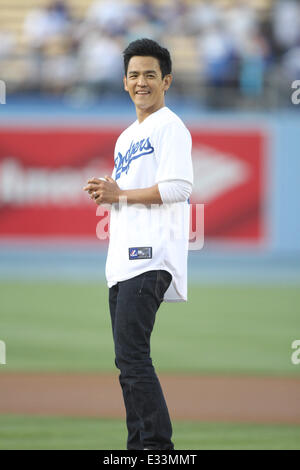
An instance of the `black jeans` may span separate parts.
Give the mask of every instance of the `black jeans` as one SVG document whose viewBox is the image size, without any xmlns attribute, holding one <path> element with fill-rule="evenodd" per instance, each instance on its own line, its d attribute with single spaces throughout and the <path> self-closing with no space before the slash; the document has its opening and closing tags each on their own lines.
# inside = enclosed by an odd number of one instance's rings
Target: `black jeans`
<svg viewBox="0 0 300 470">
<path fill-rule="evenodd" d="M 115 364 L 120 370 L 119 380 L 122 389 L 126 413 L 126 420 L 128 432 L 127 449 L 174 449 L 171 439 L 172 433 L 172 427 L 167 407 L 159 381 L 154 369 L 150 355 L 150 338 L 154 325 L 156 313 L 163 299 L 164 294 L 170 284 L 172 278 L 171 274 L 163 270 L 153 270 L 124 281 L 119 282 L 109 289 L 109 302 L 115 350 Z"/>
</svg>

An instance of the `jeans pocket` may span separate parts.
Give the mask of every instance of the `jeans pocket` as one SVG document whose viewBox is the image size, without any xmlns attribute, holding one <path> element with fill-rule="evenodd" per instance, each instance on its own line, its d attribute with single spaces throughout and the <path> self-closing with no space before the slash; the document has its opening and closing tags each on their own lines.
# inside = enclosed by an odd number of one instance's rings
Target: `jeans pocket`
<svg viewBox="0 0 300 470">
<path fill-rule="evenodd" d="M 155 292 L 157 299 L 161 302 L 163 301 L 164 295 L 170 285 L 170 284 L 172 280 L 172 275 L 168 272 L 164 270 L 158 270 L 157 273 L 157 279 L 156 283 Z"/>
<path fill-rule="evenodd" d="M 140 284 L 138 290 L 138 294 L 136 295 L 141 296 L 142 296 L 143 292 L 143 288 L 145 283 L 146 275 L 146 273 L 142 274 L 141 277 Z"/>
<path fill-rule="evenodd" d="M 155 294 L 156 290 L 157 280 L 157 275 L 158 271 L 154 270 L 152 271 L 148 271 L 139 276 L 141 277 L 139 284 L 138 291 L 138 295 L 139 297 L 147 295 L 151 295 Z"/>
</svg>

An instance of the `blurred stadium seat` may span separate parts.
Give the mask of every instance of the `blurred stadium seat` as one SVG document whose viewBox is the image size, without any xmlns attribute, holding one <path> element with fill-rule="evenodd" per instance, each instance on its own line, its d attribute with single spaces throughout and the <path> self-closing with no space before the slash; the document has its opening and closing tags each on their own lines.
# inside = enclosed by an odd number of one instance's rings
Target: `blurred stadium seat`
<svg viewBox="0 0 300 470">
<path fill-rule="evenodd" d="M 199 1 L 195 0 L 172 2 L 167 0 L 112 2 L 89 0 L 52 1 L 48 0 L 13 0 L 0 6 L 0 78 L 6 81 L 8 92 L 44 91 L 58 94 L 76 90 L 76 87 L 95 85 L 97 77 L 86 78 L 79 72 L 87 66 L 82 67 L 82 59 L 94 62 L 98 54 L 87 57 L 85 43 L 93 39 L 96 50 L 102 39 L 121 51 L 131 39 L 147 35 L 168 46 L 173 56 L 175 79 L 171 92 L 192 96 L 208 107 L 275 107 L 288 104 L 286 93 L 282 93 L 286 83 L 287 76 L 293 74 L 294 62 L 286 55 L 300 45 L 300 32 L 287 47 L 280 43 L 281 38 L 276 38 L 276 22 L 284 21 L 283 28 L 286 34 L 296 28 L 298 19 L 300 28 L 300 5 L 296 0 L 231 0 Z M 47 12 L 50 6 L 67 12 L 69 24 L 57 34 L 46 32 L 44 19 L 33 13 L 38 9 Z M 107 3 L 114 7 L 123 6 L 119 16 L 125 15 L 122 27 L 112 25 L 108 28 L 100 14 L 107 15 Z M 102 93 L 107 90 L 107 78 L 99 80 L 94 91 Z M 210 99 L 217 89 L 226 91 L 218 100 Z M 282 9 L 285 4 L 287 13 L 282 17 Z M 283 70 L 283 63 L 293 70 Z M 58 71 L 53 77 L 49 77 L 49 72 Z M 100 59 L 97 70 L 103 66 Z M 36 29 L 30 37 L 30 29 Z M 220 51 L 220 43 L 226 48 Z M 44 33 L 47 40 L 41 41 Z M 95 39 L 96 31 L 99 36 Z"/>
</svg>

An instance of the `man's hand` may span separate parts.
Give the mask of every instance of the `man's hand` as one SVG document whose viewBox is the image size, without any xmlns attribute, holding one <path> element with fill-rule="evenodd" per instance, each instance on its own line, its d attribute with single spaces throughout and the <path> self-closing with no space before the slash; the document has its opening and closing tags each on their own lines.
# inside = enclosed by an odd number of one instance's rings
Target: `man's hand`
<svg viewBox="0 0 300 470">
<path fill-rule="evenodd" d="M 157 184 L 147 188 L 126 190 L 121 190 L 116 182 L 108 176 L 105 176 L 105 181 L 93 177 L 83 189 L 89 193 L 92 199 L 99 205 L 104 204 L 119 203 L 120 197 L 125 198 L 128 204 L 142 204 L 146 205 L 153 204 L 163 204 Z"/>
<path fill-rule="evenodd" d="M 123 194 L 117 183 L 109 176 L 105 176 L 105 181 L 97 178 L 93 178 L 89 180 L 87 185 L 82 189 L 89 192 L 91 198 L 95 201 L 97 205 L 108 203 L 115 203 L 119 202 L 119 197 Z"/>
</svg>

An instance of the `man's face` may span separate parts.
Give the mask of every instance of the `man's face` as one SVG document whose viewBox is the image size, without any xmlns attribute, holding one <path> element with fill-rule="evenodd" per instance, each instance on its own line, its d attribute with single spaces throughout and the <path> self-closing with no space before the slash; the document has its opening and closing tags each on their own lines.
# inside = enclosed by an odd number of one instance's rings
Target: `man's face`
<svg viewBox="0 0 300 470">
<path fill-rule="evenodd" d="M 170 86 L 172 79 L 172 75 L 166 75 L 163 79 L 160 67 L 159 62 L 156 58 L 147 56 L 133 56 L 130 60 L 128 65 L 127 76 L 124 77 L 124 89 L 129 92 L 131 98 L 137 108 L 145 110 L 153 110 L 153 112 L 164 105 L 164 94 Z"/>
</svg>

